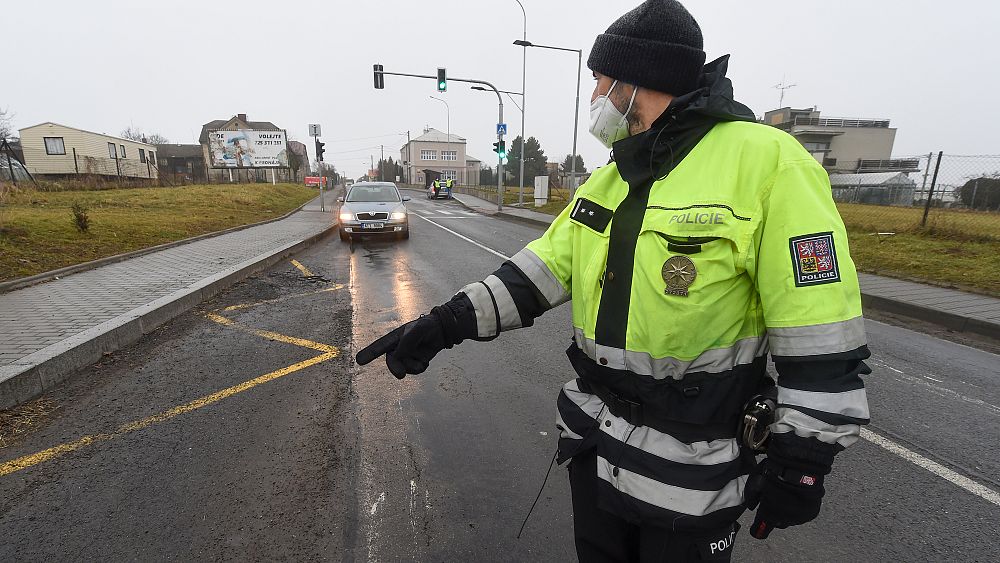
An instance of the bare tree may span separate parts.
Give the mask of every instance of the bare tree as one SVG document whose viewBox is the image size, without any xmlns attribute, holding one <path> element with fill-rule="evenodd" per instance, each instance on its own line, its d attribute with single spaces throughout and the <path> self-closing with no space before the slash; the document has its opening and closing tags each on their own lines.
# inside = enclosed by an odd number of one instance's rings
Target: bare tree
<svg viewBox="0 0 1000 563">
<path fill-rule="evenodd" d="M 152 144 L 168 144 L 169 140 L 164 136 L 157 133 L 146 134 L 139 128 L 130 125 L 120 133 L 120 137 L 134 141 Z"/>
<path fill-rule="evenodd" d="M 13 130 L 12 129 L 12 120 L 15 115 L 7 109 L 0 108 L 0 140 L 4 140 L 12 137 Z"/>
</svg>

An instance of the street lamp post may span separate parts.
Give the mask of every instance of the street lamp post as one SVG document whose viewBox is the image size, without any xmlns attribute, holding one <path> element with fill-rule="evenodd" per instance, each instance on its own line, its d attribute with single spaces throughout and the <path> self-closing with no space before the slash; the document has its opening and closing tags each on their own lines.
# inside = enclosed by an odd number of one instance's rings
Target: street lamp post
<svg viewBox="0 0 1000 563">
<path fill-rule="evenodd" d="M 578 54 L 577 82 L 574 121 L 573 146 L 571 160 L 570 185 L 570 194 L 572 198 L 575 194 L 576 187 L 575 183 L 577 152 L 578 131 L 580 90 L 580 79 L 582 67 L 582 49 L 575 49 L 534 44 L 525 40 L 517 40 L 513 44 L 524 47 L 533 47 L 563 51 L 574 52 Z"/>
<path fill-rule="evenodd" d="M 450 130 L 450 107 L 448 103 L 443 99 L 433 96 L 429 96 L 430 98 L 441 102 L 445 104 L 446 108 L 447 124 L 447 128 L 448 142 L 451 143 Z"/>
<path fill-rule="evenodd" d="M 519 206 L 523 207 L 525 144 L 526 140 L 525 127 L 525 111 L 526 102 L 524 94 L 526 91 L 526 53 L 527 45 L 524 45 L 522 51 L 522 103 L 520 108 L 521 112 L 521 141 L 520 146 L 519 199 Z M 521 0 L 515 0 L 521 9 L 523 18 L 523 31 L 522 40 L 526 43 L 526 13 Z"/>
</svg>

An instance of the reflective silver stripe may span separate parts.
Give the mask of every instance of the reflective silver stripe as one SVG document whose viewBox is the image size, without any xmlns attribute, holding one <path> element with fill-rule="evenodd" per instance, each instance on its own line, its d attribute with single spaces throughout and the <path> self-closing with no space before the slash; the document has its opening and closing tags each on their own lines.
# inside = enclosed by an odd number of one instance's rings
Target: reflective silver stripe
<svg viewBox="0 0 1000 563">
<path fill-rule="evenodd" d="M 584 392 L 579 389 L 578 382 L 575 378 L 563 385 L 563 390 L 567 397 L 590 417 L 596 419 L 604 408 L 604 403 L 600 398 L 593 394 Z"/>
<path fill-rule="evenodd" d="M 750 364 L 756 358 L 766 355 L 768 348 L 768 341 L 766 337 L 752 337 L 743 339 L 728 347 L 707 350 L 693 360 L 683 360 L 671 357 L 655 358 L 648 353 L 614 348 L 597 344 L 593 339 L 586 338 L 582 330 L 575 327 L 575 340 L 579 348 L 592 359 L 607 367 L 617 369 L 626 369 L 638 374 L 651 376 L 657 379 L 673 378 L 681 379 L 684 374 L 694 372 L 721 373 L 732 369 L 736 366 Z"/>
<path fill-rule="evenodd" d="M 464 287 L 459 291 L 466 294 L 474 306 L 477 320 L 478 336 L 481 338 L 489 338 L 497 335 L 497 328 L 496 311 L 494 302 L 487 287 L 481 282 L 475 282 Z"/>
<path fill-rule="evenodd" d="M 606 411 L 601 417 L 599 427 L 603 432 L 622 442 L 622 437 L 629 436 L 627 443 L 657 457 L 674 462 L 702 466 L 727 463 L 740 458 L 740 448 L 737 439 L 727 439 L 695 442 L 690 444 L 684 443 L 669 435 L 648 427 L 634 427 L 625 420 Z M 607 426 L 605 421 L 610 421 L 612 426 Z"/>
<path fill-rule="evenodd" d="M 831 425 L 792 408 L 780 407 L 776 411 L 776 422 L 771 426 L 772 432 L 777 434 L 791 432 L 802 437 L 812 437 L 829 444 L 839 444 L 844 447 L 848 447 L 859 439 L 860 427 L 854 424 L 844 425 Z"/>
<path fill-rule="evenodd" d="M 526 248 L 520 251 L 510 259 L 529 279 L 548 302 L 549 307 L 555 307 L 569 300 L 570 294 L 559 280 L 548 267 L 534 252 Z"/>
<path fill-rule="evenodd" d="M 738 506 L 743 502 L 743 493 L 748 476 L 742 476 L 732 480 L 719 491 L 701 491 L 665 484 L 650 478 L 619 468 L 617 477 L 613 474 L 612 463 L 598 455 L 597 464 L 598 477 L 612 484 L 620 491 L 632 497 L 661 508 L 694 516 L 702 516 L 723 509 Z"/>
<path fill-rule="evenodd" d="M 483 281 L 492 291 L 495 302 L 500 316 L 501 330 L 509 330 L 522 327 L 521 319 L 515 303 L 509 291 L 501 280 L 494 275 L 490 275 Z"/>
<path fill-rule="evenodd" d="M 866 419 L 870 418 L 867 396 L 864 388 L 838 393 L 804 391 L 786 388 L 778 385 L 778 404 L 800 406 L 819 411 L 843 415 L 861 419 Z"/>
<path fill-rule="evenodd" d="M 831 323 L 796 327 L 768 327 L 767 331 L 772 354 L 778 356 L 806 356 L 827 354 L 850 351 L 859 348 L 867 343 L 863 317 L 859 316 L 849 320 Z"/>
<path fill-rule="evenodd" d="M 563 385 L 563 392 L 567 397 L 571 401 L 587 415 L 591 418 L 596 420 L 604 409 L 604 403 L 600 398 L 593 394 L 582 392 L 579 388 L 578 381 L 574 379 Z M 561 437 L 576 439 L 583 439 L 583 437 L 572 431 L 562 418 L 561 413 L 557 410 L 557 418 L 556 422 L 557 426 L 562 429 Z"/>
</svg>

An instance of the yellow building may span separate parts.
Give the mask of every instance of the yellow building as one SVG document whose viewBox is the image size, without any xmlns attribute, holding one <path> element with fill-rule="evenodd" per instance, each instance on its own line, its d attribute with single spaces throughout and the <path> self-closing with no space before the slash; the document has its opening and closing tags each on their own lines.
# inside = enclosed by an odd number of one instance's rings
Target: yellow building
<svg viewBox="0 0 1000 563">
<path fill-rule="evenodd" d="M 88 174 L 119 177 L 156 179 L 158 175 L 156 163 L 156 149 L 154 145 L 74 128 L 51 122 L 47 122 L 19 130 L 26 168 L 35 176 L 63 176 Z"/>
</svg>

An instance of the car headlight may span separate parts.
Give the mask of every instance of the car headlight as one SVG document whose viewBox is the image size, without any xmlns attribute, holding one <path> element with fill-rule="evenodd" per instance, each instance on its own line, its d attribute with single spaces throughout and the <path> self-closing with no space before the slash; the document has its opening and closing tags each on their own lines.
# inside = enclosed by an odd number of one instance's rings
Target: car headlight
<svg viewBox="0 0 1000 563">
<path fill-rule="evenodd" d="M 407 215 L 406 216 L 406 212 L 393 212 L 391 215 L 391 219 L 394 220 L 401 220 L 406 219 Z"/>
<path fill-rule="evenodd" d="M 354 220 L 354 215 L 350 213 L 341 213 L 340 216 L 340 220 L 345 222 Z"/>
</svg>

